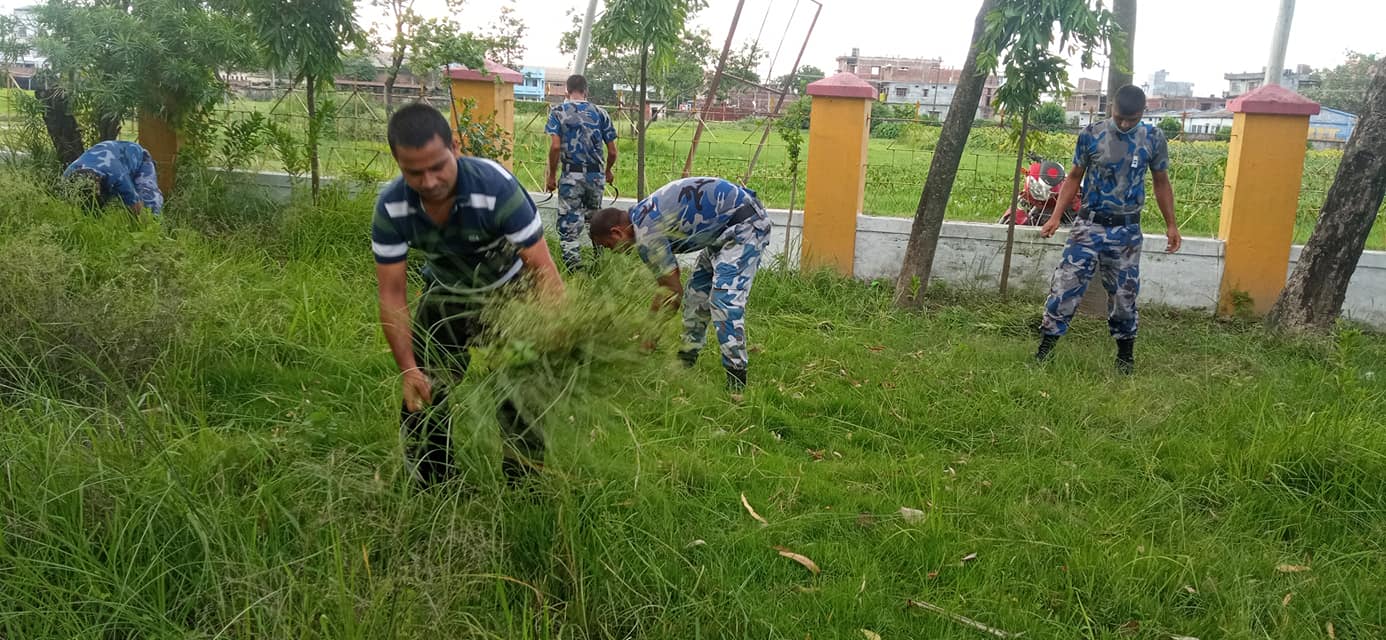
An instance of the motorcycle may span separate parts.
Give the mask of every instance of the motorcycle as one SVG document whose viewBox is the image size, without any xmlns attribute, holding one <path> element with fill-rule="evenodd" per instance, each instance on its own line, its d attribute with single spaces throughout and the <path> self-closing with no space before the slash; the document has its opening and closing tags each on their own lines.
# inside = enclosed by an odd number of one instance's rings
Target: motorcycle
<svg viewBox="0 0 1386 640">
<path fill-rule="evenodd" d="M 1018 205 L 1014 210 L 1009 211 L 1000 218 L 998 224 L 1009 224 L 1013 215 L 1017 226 L 1043 226 L 1053 215 L 1058 205 L 1057 201 L 1059 193 L 1066 180 L 1066 173 L 1063 166 L 1032 153 L 1029 157 L 1031 163 L 1024 177 Z M 1080 194 L 1076 194 L 1062 214 L 1061 224 L 1070 225 L 1076 217 L 1081 205 Z"/>
</svg>

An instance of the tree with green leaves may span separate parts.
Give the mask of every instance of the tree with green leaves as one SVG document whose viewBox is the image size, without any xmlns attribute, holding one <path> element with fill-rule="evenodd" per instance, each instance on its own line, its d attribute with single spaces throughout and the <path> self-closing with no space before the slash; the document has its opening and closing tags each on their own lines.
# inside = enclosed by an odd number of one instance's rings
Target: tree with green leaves
<svg viewBox="0 0 1386 640">
<path fill-rule="evenodd" d="M 1322 106 L 1355 114 L 1363 114 L 1369 109 L 1368 92 L 1371 86 L 1373 66 L 1381 59 L 1377 54 L 1366 54 L 1349 51 L 1343 64 L 1330 69 L 1323 69 L 1317 72 L 1318 85 L 1304 90 L 1304 96 L 1319 102 Z"/>
<path fill-rule="evenodd" d="M 983 0 L 976 19 L 971 44 L 953 100 L 958 107 L 950 109 L 939 139 L 921 195 L 905 257 L 896 286 L 895 298 L 897 305 L 913 308 L 922 306 L 948 201 L 975 113 L 967 106 L 979 103 L 985 79 L 1004 64 L 1005 83 L 996 92 L 996 104 L 1004 112 L 1022 114 L 1022 128 L 1016 178 L 1024 151 L 1024 130 L 1028 128 L 1029 116 L 1044 94 L 1065 95 L 1069 90 L 1066 59 L 1053 51 L 1078 53 L 1085 69 L 1093 66 L 1095 54 L 1120 36 L 1111 14 L 1098 0 Z M 1008 263 L 1003 272 L 1003 288 L 1009 269 Z"/>
<path fill-rule="evenodd" d="M 690 28 L 694 14 L 690 13 L 681 38 L 682 44 L 678 55 L 665 72 L 649 79 L 655 93 L 671 104 L 677 104 L 694 98 L 699 94 L 714 56 L 710 32 L 701 28 Z M 585 74 L 589 86 L 588 99 L 601 104 L 614 104 L 618 98 L 613 85 L 634 83 L 639 74 L 639 55 L 630 50 L 605 50 L 596 43 L 589 49 L 588 62 Z M 562 54 L 572 54 L 576 51 L 583 17 L 570 9 L 571 27 L 560 36 L 559 49 Z"/>
<path fill-rule="evenodd" d="M 289 75 L 295 84 L 304 82 L 308 117 L 308 146 L 312 193 L 315 202 L 319 195 L 321 175 L 320 171 L 319 144 L 326 120 L 333 112 L 333 108 L 321 109 L 317 94 L 321 89 L 330 87 L 335 76 L 342 68 L 342 54 L 351 46 L 366 46 L 363 32 L 356 22 L 355 0 L 240 0 L 254 30 L 255 37 L 269 67 Z"/>
<path fill-rule="evenodd" d="M 10 67 L 17 63 L 30 49 L 29 39 L 23 36 L 24 26 L 18 16 L 0 16 L 0 89 L 8 88 L 10 81 Z"/>
<path fill-rule="evenodd" d="M 823 79 L 826 75 L 822 69 L 812 65 L 803 65 L 799 69 L 794 78 L 794 82 L 790 85 L 792 90 L 798 95 L 806 95 L 807 84 Z M 773 86 L 782 87 L 790 78 L 790 74 L 785 74 L 776 78 Z"/>
<path fill-rule="evenodd" d="M 1002 55 L 1005 59 L 1003 76 L 1006 80 L 996 92 L 995 105 L 1005 113 L 1020 113 L 1022 121 L 1010 207 L 1014 210 L 1018 199 L 1021 169 L 1026 151 L 1026 134 L 1032 114 L 1044 94 L 1066 95 L 1072 90 L 1068 80 L 1068 62 L 1059 52 L 1081 51 L 1081 64 L 1084 69 L 1094 67 L 1096 52 L 1104 51 L 1118 32 L 1113 15 L 1104 8 L 1100 0 L 1093 7 L 1088 0 L 1004 0 L 988 17 L 979 55 L 979 73 L 989 74 L 997 68 Z M 1014 240 L 1015 216 L 1010 216 L 1000 283 L 1001 294 L 1007 293 Z"/>
<path fill-rule="evenodd" d="M 668 70 L 680 53 L 685 24 L 689 17 L 704 6 L 703 0 L 609 0 L 605 11 L 593 28 L 593 40 L 598 46 L 612 51 L 633 50 L 639 56 L 639 78 L 638 83 L 639 105 L 636 121 L 637 137 L 637 198 L 643 198 L 645 194 L 646 113 L 648 106 L 649 73 L 661 74 Z"/>
<path fill-rule="evenodd" d="M 1386 59 L 1374 63 L 1370 86 L 1364 97 L 1365 109 L 1343 153 L 1336 177 L 1327 194 L 1319 217 L 1284 290 L 1272 308 L 1267 321 L 1274 326 L 1296 330 L 1330 330 L 1341 313 L 1348 286 L 1386 196 L 1386 87 Z"/>
<path fill-rule="evenodd" d="M 1179 119 L 1172 117 L 1164 117 L 1156 126 L 1165 134 L 1168 139 L 1172 140 L 1178 137 L 1183 132 L 1183 125 Z"/>
<path fill-rule="evenodd" d="M 222 76 L 226 71 L 249 68 L 254 62 L 253 52 L 244 46 L 246 22 L 231 2 L 196 2 L 192 0 L 132 0 L 83 3 L 72 0 L 51 0 L 36 11 L 36 49 L 47 59 L 38 76 L 38 94 L 48 110 L 49 131 L 61 161 L 70 162 L 82 152 L 84 139 L 92 142 L 117 138 L 123 121 L 142 110 L 178 126 L 190 115 L 210 109 L 226 95 L 227 88 Z M 77 122 L 75 115 L 87 123 L 88 133 L 68 129 Z"/>
<path fill-rule="evenodd" d="M 1046 102 L 1035 109 L 1033 116 L 1033 122 L 1036 129 L 1047 132 L 1060 131 L 1068 127 L 1068 116 L 1063 104 L 1056 102 Z"/>
<path fill-rule="evenodd" d="M 526 51 L 524 39 L 529 27 L 515 14 L 514 1 L 510 0 L 507 4 L 501 7 L 499 16 L 482 36 L 485 41 L 489 57 L 508 67 L 514 67 L 520 65 Z"/>
</svg>

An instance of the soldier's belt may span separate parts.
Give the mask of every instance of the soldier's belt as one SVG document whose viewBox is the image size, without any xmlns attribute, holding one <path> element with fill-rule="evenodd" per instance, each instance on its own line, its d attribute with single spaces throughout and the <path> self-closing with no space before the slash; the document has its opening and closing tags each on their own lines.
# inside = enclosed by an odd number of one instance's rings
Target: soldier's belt
<svg viewBox="0 0 1386 640">
<path fill-rule="evenodd" d="M 1132 224 L 1138 224 L 1140 221 L 1140 213 L 1128 214 L 1117 214 L 1093 213 L 1085 211 L 1081 213 L 1079 217 L 1089 221 L 1094 224 L 1104 226 L 1124 226 Z"/>
<path fill-rule="evenodd" d="M 587 173 L 602 172 L 606 169 L 602 165 L 596 164 L 564 164 L 564 173 Z"/>
</svg>

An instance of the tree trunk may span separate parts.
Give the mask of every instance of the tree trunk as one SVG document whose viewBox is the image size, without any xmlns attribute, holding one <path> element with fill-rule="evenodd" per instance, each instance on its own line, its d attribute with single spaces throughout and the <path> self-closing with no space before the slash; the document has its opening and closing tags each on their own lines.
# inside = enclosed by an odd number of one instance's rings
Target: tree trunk
<svg viewBox="0 0 1386 640">
<path fill-rule="evenodd" d="M 646 160 L 646 118 L 648 78 L 648 55 L 649 45 L 647 44 L 642 47 L 640 59 L 640 76 L 639 80 L 640 96 L 637 120 L 637 200 L 644 199 L 646 191 L 646 178 L 645 174 Z"/>
<path fill-rule="evenodd" d="M 310 166 L 311 193 L 314 204 L 318 202 L 320 189 L 319 126 L 317 119 L 316 90 L 316 78 L 310 75 L 306 79 L 306 88 L 307 108 L 309 123 L 309 134 L 308 139 Z"/>
<path fill-rule="evenodd" d="M 121 131 L 124 117 L 119 114 L 105 114 L 98 119 L 97 126 L 97 133 L 98 141 L 109 141 L 118 139 Z"/>
<path fill-rule="evenodd" d="M 383 94 L 383 98 L 385 109 L 387 116 L 393 114 L 393 92 L 397 77 L 397 72 L 388 74 L 384 83 Z"/>
<path fill-rule="evenodd" d="M 36 97 L 44 105 L 44 122 L 58 158 L 64 167 L 76 160 L 85 150 L 80 128 L 73 113 L 66 92 L 55 83 L 44 81 L 36 89 Z"/>
<path fill-rule="evenodd" d="M 1126 35 L 1124 52 L 1114 52 L 1108 72 L 1107 102 L 1109 106 L 1114 103 L 1116 92 L 1121 88 L 1133 83 L 1134 56 L 1137 16 L 1137 0 L 1114 0 L 1113 12 L 1116 23 Z"/>
<path fill-rule="evenodd" d="M 1030 109 L 1022 113 L 1022 120 L 1019 138 L 1015 174 L 1013 178 L 1013 188 L 1010 200 L 1010 211 L 1002 270 L 1000 280 L 1000 294 L 1005 297 L 1008 293 L 1009 277 L 1012 262 L 1014 238 L 1020 185 L 1020 177 L 1023 166 L 1029 125 Z M 1055 215 L 1062 215 L 1057 205 Z"/>
<path fill-rule="evenodd" d="M 1354 272 L 1386 193 L 1386 60 L 1375 63 L 1367 100 L 1367 107 L 1346 147 L 1334 181 L 1328 192 L 1317 223 L 1286 286 L 1267 317 L 1267 324 L 1293 330 L 1330 329 L 1340 314 L 1350 279 Z"/>
<path fill-rule="evenodd" d="M 971 43 L 952 103 L 959 106 L 950 110 L 941 132 L 917 208 L 905 257 L 896 285 L 895 300 L 897 305 L 908 308 L 921 307 L 929 278 L 946 209 L 970 130 L 976 117 L 975 107 L 980 101 L 986 78 L 977 74 L 977 57 L 980 39 L 985 31 L 985 18 L 995 7 L 997 0 L 983 0 L 976 19 Z"/>
</svg>

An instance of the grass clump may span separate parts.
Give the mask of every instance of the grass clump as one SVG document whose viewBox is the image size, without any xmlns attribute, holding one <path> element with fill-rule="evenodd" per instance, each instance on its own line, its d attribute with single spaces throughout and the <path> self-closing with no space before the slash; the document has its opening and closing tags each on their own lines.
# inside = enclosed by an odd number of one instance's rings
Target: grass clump
<svg viewBox="0 0 1386 640">
<path fill-rule="evenodd" d="M 685 371 L 670 356 L 677 322 L 649 316 L 650 277 L 628 258 L 614 258 L 592 277 L 570 279 L 570 305 L 546 316 L 524 301 L 495 311 L 507 320 L 463 387 L 483 395 L 524 383 L 552 403 L 541 420 L 551 440 L 544 477 L 528 494 L 505 489 L 494 469 L 499 446 L 489 397 L 458 406 L 459 458 L 470 466 L 463 482 L 444 491 L 414 493 L 404 472 L 398 433 L 398 374 L 380 335 L 368 248 L 369 201 L 289 207 L 262 230 L 196 231 L 165 219 L 162 228 L 133 230 L 32 193 L 20 205 L 0 200 L 0 230 L 62 263 L 5 274 L 5 294 L 32 312 L 47 296 L 20 297 L 19 282 L 64 282 L 78 311 L 109 299 L 84 271 L 153 288 L 181 282 L 183 312 L 137 387 L 91 396 L 63 392 L 64 363 L 34 358 L 0 405 L 0 631 L 7 638 L 146 637 L 853 638 L 868 629 L 884 638 L 976 638 L 979 632 L 905 603 L 920 600 L 1027 638 L 1322 638 L 1330 622 L 1341 639 L 1385 636 L 1386 438 L 1378 424 L 1386 406 L 1386 340 L 1349 329 L 1315 340 L 1285 339 L 1247 323 L 1218 323 L 1196 314 L 1144 309 L 1136 377 L 1117 376 L 1103 319 L 1080 318 L 1047 368 L 1029 365 L 1038 300 L 998 302 L 982 294 L 933 286 L 926 313 L 894 311 L 889 287 L 767 268 L 758 275 L 747 313 L 753 383 L 741 403 L 730 401 L 716 357 Z M 30 352 L 10 329 L 35 330 L 20 317 L 0 335 L 0 357 L 18 361 Z M 157 268 L 149 281 L 119 267 L 156 240 Z M 642 355 L 633 334 L 653 331 L 665 339 L 658 354 Z M 776 547 L 810 558 L 821 571 L 813 574 Z"/>
</svg>

